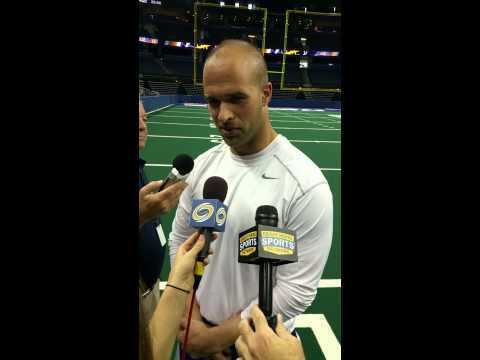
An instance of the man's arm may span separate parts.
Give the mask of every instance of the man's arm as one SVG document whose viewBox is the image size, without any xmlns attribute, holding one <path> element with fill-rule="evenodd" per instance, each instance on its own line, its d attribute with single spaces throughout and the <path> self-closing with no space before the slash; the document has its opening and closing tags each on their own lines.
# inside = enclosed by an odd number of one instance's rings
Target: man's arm
<svg viewBox="0 0 480 360">
<path fill-rule="evenodd" d="M 216 341 L 216 352 L 220 352 L 225 349 L 234 344 L 236 340 L 240 334 L 238 327 L 241 320 L 240 313 L 238 313 L 223 322 L 218 326 L 210 328 L 210 334 Z"/>
<path fill-rule="evenodd" d="M 189 227 L 192 198 L 193 191 L 192 187 L 189 183 L 180 197 L 174 220 L 172 224 L 172 230 L 169 236 L 169 250 L 170 260 L 172 264 L 173 262 L 178 248 L 191 234 L 195 232 L 195 229 Z"/>
<path fill-rule="evenodd" d="M 194 309 L 192 313 L 192 320 L 190 326 L 187 342 L 187 352 L 195 355 L 204 357 L 219 353 L 226 349 L 230 346 L 234 344 L 239 335 L 238 325 L 241 319 L 240 314 L 236 314 L 223 322 L 217 326 L 212 326 L 208 325 L 202 320 L 198 305 L 195 301 Z M 180 325 L 180 332 L 178 338 L 184 347 L 184 344 L 187 322 L 187 315 L 182 321 Z"/>
<path fill-rule="evenodd" d="M 222 327 L 223 323 L 219 326 L 212 326 L 204 322 L 201 315 L 199 304 L 195 298 L 193 305 L 192 314 L 192 321 L 190 327 L 187 347 L 187 351 L 199 355 L 209 355 L 221 351 L 229 346 L 229 344 L 224 344 L 224 341 L 216 341 L 224 336 L 222 335 L 219 337 L 217 330 L 223 331 L 227 331 L 232 334 L 228 337 L 234 337 L 234 341 L 238 335 L 235 333 L 231 333 L 236 329 L 232 329 L 236 322 L 227 323 Z M 185 315 L 180 324 L 180 331 L 178 335 L 178 341 L 184 344 L 188 317 L 192 295 L 190 293 L 185 310 Z M 230 321 L 231 319 L 226 320 Z"/>
<path fill-rule="evenodd" d="M 223 322 L 217 326 L 212 326 L 204 322 L 201 315 L 199 304 L 195 298 L 192 311 L 192 318 L 189 331 L 189 336 L 187 340 L 187 352 L 199 356 L 207 356 L 222 352 L 230 346 L 234 344 L 239 335 L 238 325 L 240 322 L 240 314 L 237 314 Z M 187 322 L 192 294 L 190 294 L 185 311 L 185 315 L 180 324 L 180 331 L 177 339 L 184 347 Z"/>
<path fill-rule="evenodd" d="M 275 278 L 276 284 L 273 289 L 273 296 L 272 306 L 274 314 L 279 313 L 287 320 L 303 313 L 311 304 L 315 298 L 319 282 L 329 254 L 332 241 L 333 227 L 333 206 L 332 195 L 328 185 L 324 183 L 316 186 L 308 191 L 294 203 L 290 212 L 285 227 L 296 232 L 297 244 L 298 262 L 276 267 L 276 273 Z M 253 305 L 258 303 L 257 296 L 241 314 L 242 319 L 250 316 L 250 311 Z"/>
</svg>

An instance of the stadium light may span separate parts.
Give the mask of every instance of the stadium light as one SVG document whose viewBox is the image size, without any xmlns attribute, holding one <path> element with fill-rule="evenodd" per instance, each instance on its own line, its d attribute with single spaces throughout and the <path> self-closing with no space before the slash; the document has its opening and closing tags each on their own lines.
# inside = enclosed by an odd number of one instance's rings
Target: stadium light
<svg viewBox="0 0 480 360">
<path fill-rule="evenodd" d="M 224 1 L 220 1 L 220 6 L 224 6 L 225 4 L 225 2 Z"/>
<path fill-rule="evenodd" d="M 254 35 L 248 35 L 249 38 L 256 38 L 256 36 Z"/>
<path fill-rule="evenodd" d="M 305 41 L 308 40 L 304 37 L 301 37 L 300 39 L 301 41 Z"/>
<path fill-rule="evenodd" d="M 248 9 L 251 10 L 252 10 L 253 6 L 251 3 L 248 3 Z"/>
<path fill-rule="evenodd" d="M 240 4 L 239 2 L 235 2 L 235 7 L 238 8 L 239 8 Z"/>
</svg>

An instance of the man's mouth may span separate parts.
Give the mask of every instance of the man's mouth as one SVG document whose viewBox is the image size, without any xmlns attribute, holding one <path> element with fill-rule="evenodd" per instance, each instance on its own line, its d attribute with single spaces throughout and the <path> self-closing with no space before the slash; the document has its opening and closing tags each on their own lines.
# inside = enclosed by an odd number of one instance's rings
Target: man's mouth
<svg viewBox="0 0 480 360">
<path fill-rule="evenodd" d="M 235 128 L 220 128 L 220 131 L 223 136 L 227 137 L 231 137 L 235 136 L 239 134 L 240 130 Z"/>
</svg>

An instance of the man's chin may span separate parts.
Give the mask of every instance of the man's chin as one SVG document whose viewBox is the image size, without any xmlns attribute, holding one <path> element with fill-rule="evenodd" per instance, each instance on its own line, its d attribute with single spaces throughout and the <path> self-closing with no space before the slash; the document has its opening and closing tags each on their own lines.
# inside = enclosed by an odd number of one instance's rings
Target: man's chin
<svg viewBox="0 0 480 360">
<path fill-rule="evenodd" d="M 223 140 L 226 144 L 230 146 L 234 146 L 238 144 L 239 142 L 237 137 L 228 137 L 222 136 Z"/>
</svg>

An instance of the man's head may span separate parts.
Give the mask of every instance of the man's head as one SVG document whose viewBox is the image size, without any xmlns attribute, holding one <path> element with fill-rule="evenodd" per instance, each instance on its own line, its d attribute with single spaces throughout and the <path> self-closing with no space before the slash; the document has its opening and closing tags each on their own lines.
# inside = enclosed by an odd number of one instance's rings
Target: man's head
<svg viewBox="0 0 480 360">
<path fill-rule="evenodd" d="M 259 50 L 247 42 L 239 40 L 226 40 L 213 50 L 207 59 L 204 67 L 203 80 L 204 94 L 208 104 L 209 111 L 225 142 L 239 155 L 245 155 L 255 153 L 266 147 L 274 138 L 276 134 L 271 126 L 268 116 L 268 105 L 272 95 L 272 84 L 268 81 L 267 68 L 264 58 Z"/>
<path fill-rule="evenodd" d="M 147 125 L 147 114 L 146 114 L 144 109 L 143 104 L 140 100 L 139 103 L 139 135 L 138 133 L 139 139 L 139 149 L 143 149 L 145 146 L 147 139 L 148 132 Z"/>
</svg>

